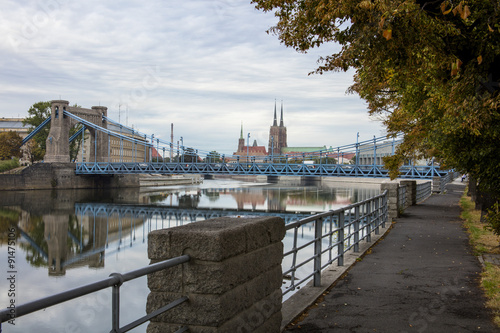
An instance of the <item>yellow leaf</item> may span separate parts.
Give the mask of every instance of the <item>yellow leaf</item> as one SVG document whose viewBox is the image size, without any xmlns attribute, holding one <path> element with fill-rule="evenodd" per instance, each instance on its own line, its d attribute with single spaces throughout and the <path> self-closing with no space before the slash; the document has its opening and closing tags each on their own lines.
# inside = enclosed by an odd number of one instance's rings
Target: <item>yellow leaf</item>
<svg viewBox="0 0 500 333">
<path fill-rule="evenodd" d="M 379 28 L 382 29 L 383 29 L 383 26 L 385 22 L 385 17 L 382 17 L 379 23 Z"/>
<path fill-rule="evenodd" d="M 442 12 L 444 13 L 446 9 L 447 1 L 444 1 L 442 2 L 440 7 Z"/>
<path fill-rule="evenodd" d="M 483 63 L 482 62 L 482 56 L 481 55 L 477 57 L 478 63 L 479 64 Z"/>
<path fill-rule="evenodd" d="M 448 10 L 446 8 L 448 4 L 448 1 L 444 1 L 442 2 L 440 7 L 443 14 L 445 15 L 449 14 L 452 10 L 453 9 L 452 5 Z"/>
<path fill-rule="evenodd" d="M 464 20 L 466 20 L 468 16 L 470 16 L 471 13 L 468 6 L 466 4 L 465 6 L 461 12 L 460 15 L 461 13 L 461 18 Z"/>
<path fill-rule="evenodd" d="M 386 40 L 390 40 L 392 37 L 392 31 L 391 29 L 387 29 L 383 31 L 383 36 Z"/>
<path fill-rule="evenodd" d="M 494 28 L 493 30 L 489 24 L 488 23 L 488 28 L 490 32 L 494 32 Z"/>
</svg>

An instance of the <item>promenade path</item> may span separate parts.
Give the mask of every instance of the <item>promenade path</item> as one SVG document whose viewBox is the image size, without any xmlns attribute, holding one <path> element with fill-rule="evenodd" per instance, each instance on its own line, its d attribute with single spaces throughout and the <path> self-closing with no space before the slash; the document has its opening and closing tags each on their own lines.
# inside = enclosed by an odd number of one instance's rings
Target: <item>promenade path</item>
<svg viewBox="0 0 500 333">
<path fill-rule="evenodd" d="M 350 268 L 345 276 L 332 287 L 311 307 L 301 316 L 302 320 L 286 328 L 285 332 L 323 332 L 348 333 L 437 332 L 500 332 L 492 323 L 490 312 L 484 307 L 485 299 L 479 285 L 481 262 L 472 254 L 468 241 L 468 236 L 461 223 L 459 201 L 466 185 L 456 181 L 447 185 L 447 193 L 433 195 L 420 204 L 407 208 L 403 216 L 397 219 L 392 228 L 379 243 L 374 246 L 364 257 Z"/>
</svg>

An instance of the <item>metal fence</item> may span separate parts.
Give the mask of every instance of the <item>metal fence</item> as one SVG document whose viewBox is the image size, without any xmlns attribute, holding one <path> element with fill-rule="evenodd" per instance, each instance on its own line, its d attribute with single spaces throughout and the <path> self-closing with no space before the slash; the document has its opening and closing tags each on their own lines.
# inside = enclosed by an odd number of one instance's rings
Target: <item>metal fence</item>
<svg viewBox="0 0 500 333">
<path fill-rule="evenodd" d="M 108 278 L 86 285 L 44 298 L 20 305 L 16 306 L 15 313 L 11 313 L 10 309 L 0 310 L 0 332 L 2 331 L 1 327 L 1 323 L 29 314 L 36 311 L 68 301 L 97 291 L 112 287 L 112 333 L 119 333 L 126 332 L 175 307 L 189 300 L 186 296 L 177 299 L 157 310 L 130 323 L 120 328 L 119 318 L 120 308 L 120 286 L 125 282 L 141 277 L 145 275 L 188 262 L 190 259 L 189 254 L 178 257 L 159 262 L 124 274 L 116 273 L 112 273 Z M 184 332 L 188 329 L 185 327 L 178 330 L 177 332 Z"/>
<path fill-rule="evenodd" d="M 432 183 L 430 180 L 429 182 L 421 183 L 417 183 L 416 188 L 417 193 L 416 194 L 416 202 L 419 203 L 426 199 L 427 198 L 432 194 Z"/>
<path fill-rule="evenodd" d="M 291 242 L 291 249 L 287 249 L 286 242 L 283 265 L 283 274 L 285 283 L 282 290 L 284 296 L 312 279 L 314 286 L 321 286 L 321 271 L 337 260 L 339 266 L 343 265 L 345 253 L 351 249 L 355 252 L 359 252 L 359 245 L 362 240 L 371 241 L 371 232 L 379 233 L 379 226 L 385 227 L 387 219 L 387 208 L 388 191 L 384 193 L 361 202 L 338 209 L 311 216 L 290 224 L 286 225 L 287 237 Z M 305 236 L 304 229 L 308 225 L 312 232 L 310 237 Z M 311 249 L 314 254 L 310 257 Z"/>
<path fill-rule="evenodd" d="M 407 193 L 407 186 L 405 185 L 400 185 L 398 189 L 398 210 L 403 211 L 408 205 L 407 200 L 409 199 Z"/>
</svg>

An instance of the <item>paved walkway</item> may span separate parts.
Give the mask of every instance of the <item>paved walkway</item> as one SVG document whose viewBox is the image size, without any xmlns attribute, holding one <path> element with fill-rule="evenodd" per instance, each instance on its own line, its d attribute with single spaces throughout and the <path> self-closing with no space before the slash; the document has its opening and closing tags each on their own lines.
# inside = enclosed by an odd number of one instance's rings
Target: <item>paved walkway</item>
<svg viewBox="0 0 500 333">
<path fill-rule="evenodd" d="M 421 204 L 407 208 L 403 217 L 397 219 L 392 229 L 363 259 L 352 267 L 344 278 L 339 280 L 317 304 L 308 310 L 303 320 L 293 326 L 289 326 L 285 332 L 333 332 L 337 333 L 400 332 L 454 332 L 500 332 L 491 321 L 490 313 L 484 307 L 485 300 L 478 286 L 482 268 L 478 259 L 472 255 L 468 243 L 468 237 L 459 218 L 460 210 L 458 203 L 464 189 L 464 185 L 456 182 L 448 185 L 446 194 L 432 196 Z"/>
</svg>

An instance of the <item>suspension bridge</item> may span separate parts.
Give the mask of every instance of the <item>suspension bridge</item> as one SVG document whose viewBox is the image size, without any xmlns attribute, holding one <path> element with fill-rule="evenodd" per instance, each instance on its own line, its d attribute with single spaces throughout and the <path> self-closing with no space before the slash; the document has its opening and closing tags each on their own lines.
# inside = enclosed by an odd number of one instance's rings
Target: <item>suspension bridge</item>
<svg viewBox="0 0 500 333">
<path fill-rule="evenodd" d="M 51 123 L 50 132 L 47 139 L 47 151 L 44 162 L 69 162 L 69 142 L 80 140 L 81 160 L 75 163 L 75 174 L 80 175 L 147 174 L 183 174 L 228 175 L 292 176 L 315 177 L 365 177 L 384 178 L 388 177 L 388 170 L 384 168 L 382 158 L 393 154 L 401 138 L 374 137 L 373 139 L 333 148 L 327 148 L 313 152 L 281 155 L 254 156 L 244 155 L 232 155 L 228 156 L 184 146 L 182 139 L 180 145 L 162 139 L 152 134 L 146 134 L 119 123 L 107 117 L 107 107 L 95 106 L 90 109 L 69 106 L 69 102 L 60 100 L 52 101 L 51 117 L 46 120 L 24 139 L 23 145 L 44 127 Z M 439 166 L 432 160 L 418 163 L 412 161 L 401 167 L 399 178 L 412 179 L 430 179 L 447 175 L 448 170 L 440 170 Z M 70 137 L 68 129 L 77 125 L 78 131 Z M 347 157 L 351 157 L 348 164 L 338 162 L 345 161 Z"/>
</svg>

